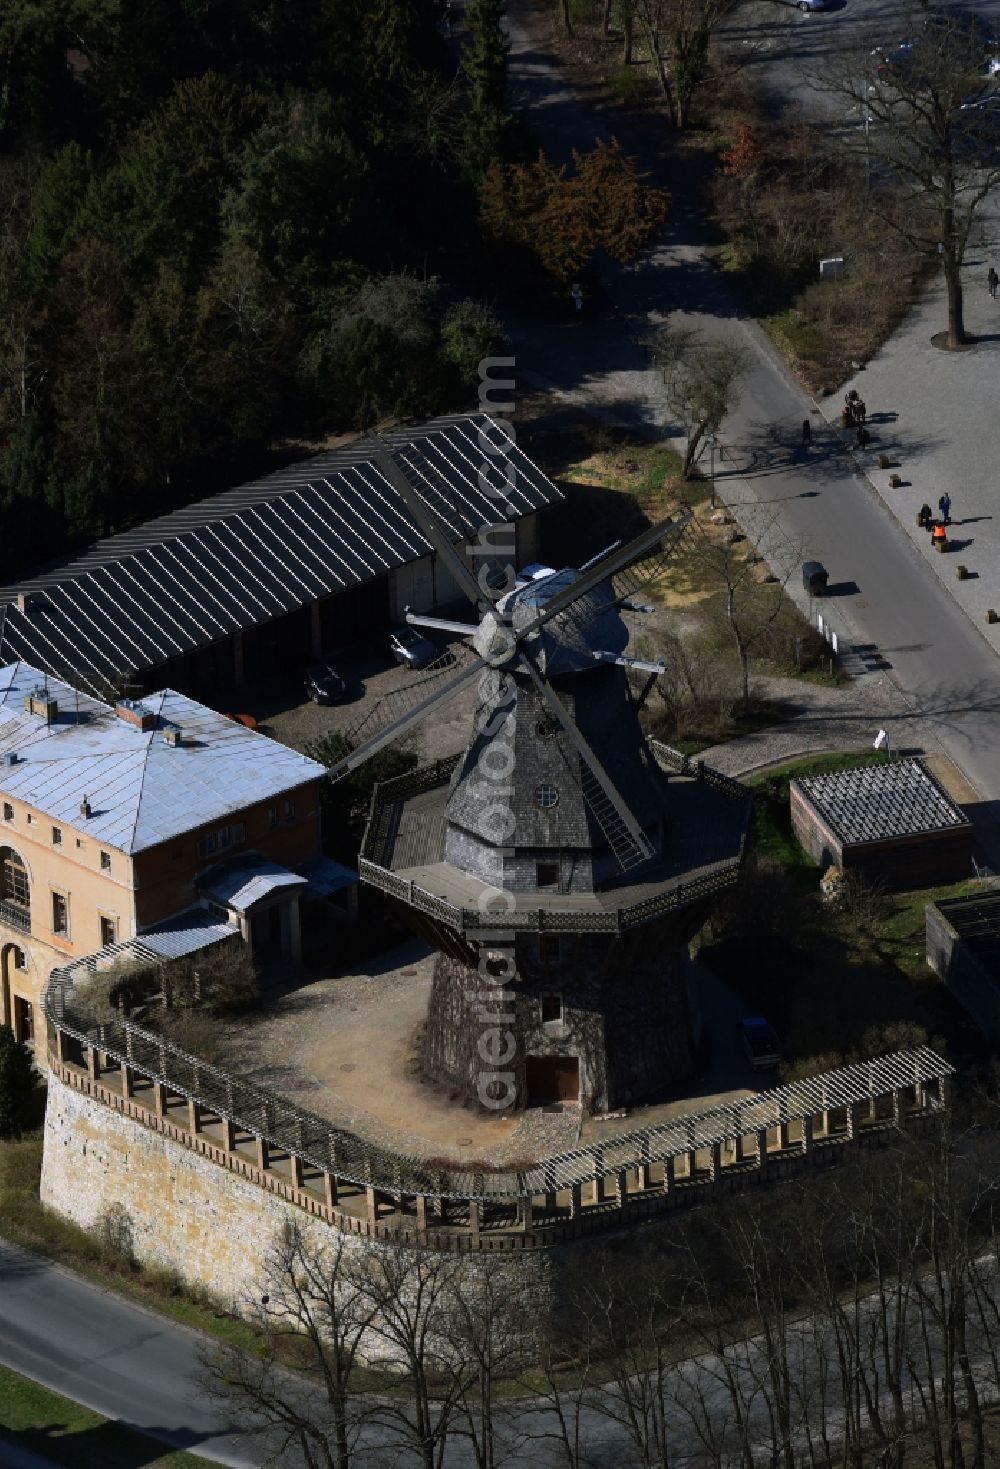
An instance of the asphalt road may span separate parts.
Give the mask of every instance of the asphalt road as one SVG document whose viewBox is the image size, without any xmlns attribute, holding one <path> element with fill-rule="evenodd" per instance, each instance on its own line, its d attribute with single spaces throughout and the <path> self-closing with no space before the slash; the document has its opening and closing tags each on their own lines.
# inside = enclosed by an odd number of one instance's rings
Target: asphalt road
<svg viewBox="0 0 1000 1469">
<path fill-rule="evenodd" d="M 234 1466 L 257 1466 L 264 1462 L 263 1446 L 236 1433 L 197 1383 L 199 1335 L 0 1240 L 0 1363 L 95 1411 L 168 1443 Z M 0 1447 L 0 1463 L 6 1464 L 6 1450 Z"/>
<path fill-rule="evenodd" d="M 894 44 L 913 32 L 912 17 L 920 9 L 917 0 L 830 0 L 825 11 L 805 14 L 776 0 L 748 0 L 731 15 L 721 33 L 732 65 L 743 68 L 775 106 L 801 107 L 808 112 L 834 117 L 843 112 L 842 106 L 819 90 L 815 80 L 832 58 L 869 49 L 876 44 Z M 969 7 L 985 17 L 993 17 L 1000 36 L 1000 0 L 967 0 Z"/>
<path fill-rule="evenodd" d="M 828 567 L 833 594 L 825 605 L 847 642 L 880 655 L 881 671 L 864 677 L 890 677 L 903 696 L 906 710 L 889 734 L 895 749 L 938 743 L 983 797 L 978 813 L 983 839 L 1000 870 L 1000 668 L 992 650 L 943 585 L 932 575 L 877 497 L 838 431 L 825 429 L 810 397 L 796 384 L 770 344 L 703 252 L 704 226 L 679 200 L 671 212 L 665 238 L 628 269 L 610 269 L 603 279 L 616 315 L 572 330 L 534 329 L 526 322 L 515 331 L 516 377 L 547 389 L 576 410 L 643 428 L 670 432 L 646 350 L 638 345 L 656 323 L 669 319 L 693 326 L 707 338 L 730 341 L 747 349 L 750 364 L 738 408 L 724 424 L 721 438 L 729 458 L 720 468 L 719 487 L 755 539 L 778 558 L 818 559 Z M 609 131 L 605 118 L 567 88 L 554 56 L 535 42 L 514 11 L 510 21 L 512 74 L 520 103 L 527 106 L 548 150 L 559 162 Z M 778 26 L 820 21 L 774 5 Z M 806 456 L 801 451 L 801 424 L 808 416 L 813 422 L 814 446 Z M 793 576 L 788 588 L 808 613 L 816 612 Z"/>
</svg>

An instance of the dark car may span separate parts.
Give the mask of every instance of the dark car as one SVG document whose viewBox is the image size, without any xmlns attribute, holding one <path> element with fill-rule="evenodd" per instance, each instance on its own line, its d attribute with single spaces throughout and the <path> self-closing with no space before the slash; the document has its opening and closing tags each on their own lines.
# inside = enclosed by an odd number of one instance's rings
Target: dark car
<svg viewBox="0 0 1000 1469">
<path fill-rule="evenodd" d="M 928 11 L 919 32 L 893 46 L 880 46 L 873 52 L 879 77 L 887 80 L 893 75 L 912 84 L 920 82 L 923 76 L 932 77 L 943 61 L 948 68 L 957 63 L 967 68 L 970 74 L 989 78 L 1000 73 L 1000 46 L 992 29 L 979 14 L 966 5 L 937 5 Z"/>
<path fill-rule="evenodd" d="M 390 636 L 390 648 L 394 658 L 401 665 L 417 670 L 424 668 L 438 656 L 439 651 L 436 645 L 411 627 L 407 626 L 393 631 Z"/>
<path fill-rule="evenodd" d="M 344 680 L 328 662 L 318 661 L 311 664 L 305 669 L 304 686 L 307 697 L 318 705 L 330 705 L 341 701 L 346 697 L 347 687 Z"/>
<path fill-rule="evenodd" d="M 817 561 L 806 561 L 802 567 L 802 580 L 804 590 L 811 596 L 821 596 L 825 594 L 828 582 L 828 573 L 823 564 Z"/>
<path fill-rule="evenodd" d="M 764 1017 L 748 1017 L 737 1023 L 742 1047 L 753 1070 L 774 1070 L 781 1061 L 780 1045 L 776 1033 Z"/>
</svg>

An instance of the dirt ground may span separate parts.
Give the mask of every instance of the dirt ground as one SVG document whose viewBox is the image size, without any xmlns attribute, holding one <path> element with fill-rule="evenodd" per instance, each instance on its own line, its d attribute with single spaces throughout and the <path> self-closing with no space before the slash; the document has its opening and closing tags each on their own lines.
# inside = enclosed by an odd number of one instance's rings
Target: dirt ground
<svg viewBox="0 0 1000 1469">
<path fill-rule="evenodd" d="M 540 1157 L 620 1132 L 737 1100 L 776 1083 L 773 1076 L 752 1073 L 737 1043 L 736 1022 L 745 1011 L 741 1001 L 719 978 L 695 966 L 691 989 L 706 1021 L 702 1069 L 685 1098 L 604 1118 L 582 1118 L 578 1106 L 534 1108 L 520 1114 L 492 1116 L 461 1104 L 444 1090 L 422 1081 L 416 1068 L 417 1041 L 430 993 L 433 954 L 415 940 L 342 976 L 310 978 L 307 982 L 275 991 L 265 1010 L 225 1026 L 223 1065 L 251 1081 L 277 1091 L 300 1106 L 379 1145 L 414 1154 L 502 1164 L 508 1160 Z"/>
</svg>

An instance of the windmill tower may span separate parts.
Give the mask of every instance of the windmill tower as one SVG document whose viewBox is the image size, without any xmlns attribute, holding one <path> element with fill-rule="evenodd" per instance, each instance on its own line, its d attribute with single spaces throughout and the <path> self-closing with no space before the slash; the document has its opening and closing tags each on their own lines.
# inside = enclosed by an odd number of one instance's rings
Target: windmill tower
<svg viewBox="0 0 1000 1469">
<path fill-rule="evenodd" d="M 748 796 L 735 783 L 667 770 L 640 728 L 639 711 L 665 665 L 628 657 L 623 610 L 651 610 L 635 599 L 663 575 L 690 518 L 667 520 L 587 563 L 528 583 L 488 592 L 459 555 L 431 507 L 438 491 L 416 448 L 394 456 L 379 444 L 375 459 L 479 615 L 473 624 L 407 614 L 409 623 L 464 634 L 469 654 L 458 672 L 433 673 L 407 694 L 408 708 L 392 701 L 365 722 L 362 742 L 330 772 L 333 779 L 425 720 L 459 689 L 477 681 L 477 704 L 468 746 L 460 756 L 379 785 L 373 799 L 360 865 L 362 879 L 398 900 L 437 953 L 422 1054 L 425 1073 L 466 1097 L 503 1111 L 534 1103 L 577 1100 L 594 1112 L 656 1098 L 682 1083 L 693 1069 L 694 1027 L 682 950 L 703 924 L 714 900 L 736 880 L 749 813 Z M 629 675 L 644 674 L 643 688 L 635 694 Z"/>
</svg>

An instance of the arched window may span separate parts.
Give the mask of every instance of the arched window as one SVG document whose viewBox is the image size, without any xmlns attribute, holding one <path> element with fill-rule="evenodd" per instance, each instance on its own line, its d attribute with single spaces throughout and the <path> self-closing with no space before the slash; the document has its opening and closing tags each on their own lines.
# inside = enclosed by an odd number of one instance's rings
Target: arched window
<svg viewBox="0 0 1000 1469">
<path fill-rule="evenodd" d="M 27 870 L 20 856 L 10 847 L 0 848 L 0 900 L 14 904 L 26 910 L 30 908 L 30 888 Z"/>
</svg>

